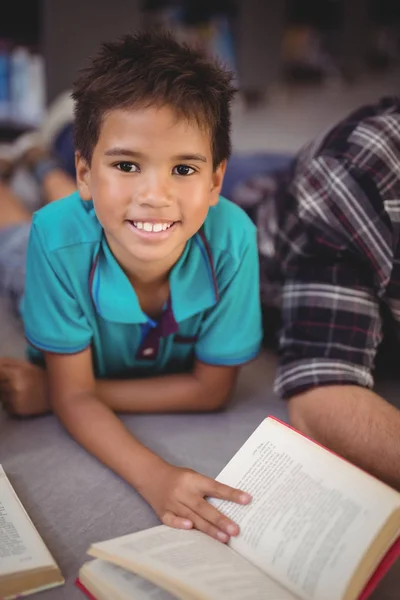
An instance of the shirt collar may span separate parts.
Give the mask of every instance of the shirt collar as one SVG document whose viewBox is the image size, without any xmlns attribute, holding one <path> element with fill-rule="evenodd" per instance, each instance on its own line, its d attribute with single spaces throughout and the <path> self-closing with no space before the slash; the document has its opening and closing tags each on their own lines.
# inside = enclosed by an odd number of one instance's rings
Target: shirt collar
<svg viewBox="0 0 400 600">
<path fill-rule="evenodd" d="M 174 320 L 178 323 L 213 306 L 218 300 L 218 290 L 213 259 L 210 247 L 203 230 L 199 230 L 187 243 L 181 256 L 173 268 L 170 275 L 170 299 L 166 311 L 169 315 L 169 321 Z M 146 323 L 148 318 L 141 308 L 136 294 L 129 280 L 113 255 L 103 234 L 100 244 L 92 265 L 89 281 L 89 286 L 95 308 L 100 316 L 106 320 L 117 323 Z"/>
</svg>

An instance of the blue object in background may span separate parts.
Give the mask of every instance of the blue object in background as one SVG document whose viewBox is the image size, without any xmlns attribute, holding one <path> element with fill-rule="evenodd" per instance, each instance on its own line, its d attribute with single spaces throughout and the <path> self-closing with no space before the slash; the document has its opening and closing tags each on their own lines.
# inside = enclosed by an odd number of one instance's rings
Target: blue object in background
<svg viewBox="0 0 400 600">
<path fill-rule="evenodd" d="M 75 168 L 74 147 L 73 134 L 73 128 L 72 123 L 68 123 L 57 135 L 53 144 L 53 149 L 62 166 L 66 171 L 69 174 L 75 179 L 76 175 Z"/>
<path fill-rule="evenodd" d="M 6 44 L 0 41 L 0 120 L 5 122 L 10 119 L 10 92 L 9 77 L 10 59 L 8 50 Z"/>
<path fill-rule="evenodd" d="M 225 177 L 222 189 L 222 195 L 230 199 L 234 189 L 237 185 L 257 176 L 286 169 L 293 160 L 293 156 L 284 154 L 265 153 L 242 154 L 233 154 L 229 160 Z"/>
</svg>

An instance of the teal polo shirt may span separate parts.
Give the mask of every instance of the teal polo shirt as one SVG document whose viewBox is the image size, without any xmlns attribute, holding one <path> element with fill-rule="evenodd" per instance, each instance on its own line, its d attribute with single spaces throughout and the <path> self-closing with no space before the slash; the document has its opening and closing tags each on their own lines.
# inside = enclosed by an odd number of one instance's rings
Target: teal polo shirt
<svg viewBox="0 0 400 600">
<path fill-rule="evenodd" d="M 64 354 L 78 353 L 91 345 L 96 377 L 130 377 L 183 372 L 191 368 L 195 359 L 213 365 L 239 365 L 253 359 L 259 351 L 262 334 L 259 286 L 259 270 L 255 226 L 240 208 L 221 197 L 218 204 L 210 209 L 203 227 L 188 241 L 182 254 L 170 273 L 170 297 L 158 322 L 150 318 L 142 311 L 133 287 L 111 252 L 91 202 L 83 202 L 77 192 L 42 209 L 34 215 L 28 250 L 25 294 L 21 307 L 30 360 L 37 362 L 43 360 L 42 351 Z"/>
</svg>

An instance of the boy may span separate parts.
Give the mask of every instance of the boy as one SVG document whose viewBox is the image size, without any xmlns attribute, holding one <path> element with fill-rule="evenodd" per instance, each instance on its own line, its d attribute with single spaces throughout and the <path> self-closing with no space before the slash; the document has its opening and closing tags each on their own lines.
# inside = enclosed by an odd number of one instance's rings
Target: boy
<svg viewBox="0 0 400 600">
<path fill-rule="evenodd" d="M 166 525 L 184 528 L 195 527 L 226 543 L 239 528 L 205 501 L 207 495 L 242 503 L 250 502 L 249 496 L 191 471 L 170 465 L 134 439 L 113 411 L 138 412 L 209 411 L 223 407 L 234 385 L 239 366 L 258 354 L 261 338 L 256 231 L 249 218 L 237 207 L 219 196 L 230 148 L 230 104 L 233 94 L 230 75 L 166 34 L 147 33 L 123 38 L 118 43 L 104 45 L 74 86 L 77 193 L 44 208 L 34 217 L 28 250 L 26 288 L 22 309 L 31 362 L 47 365 L 42 396 L 75 439 L 137 489 Z"/>
</svg>

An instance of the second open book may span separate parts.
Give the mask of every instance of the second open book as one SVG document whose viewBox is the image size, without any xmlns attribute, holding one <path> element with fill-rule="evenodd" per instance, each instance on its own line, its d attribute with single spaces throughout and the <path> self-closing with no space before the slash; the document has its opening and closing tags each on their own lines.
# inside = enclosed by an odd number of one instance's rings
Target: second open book
<svg viewBox="0 0 400 600">
<path fill-rule="evenodd" d="M 365 600 L 382 575 L 400 553 L 400 494 L 384 484 L 270 416 L 261 424 L 217 477 L 218 481 L 248 491 L 254 497 L 250 505 L 244 506 L 217 500 L 210 501 L 240 526 L 241 534 L 225 545 L 195 530 L 181 531 L 161 526 L 92 545 L 88 553 L 98 559 L 83 566 L 80 572 L 80 583 L 98 600 L 121 600 L 149 598 L 164 600 L 173 597 L 188 600 Z"/>
</svg>

